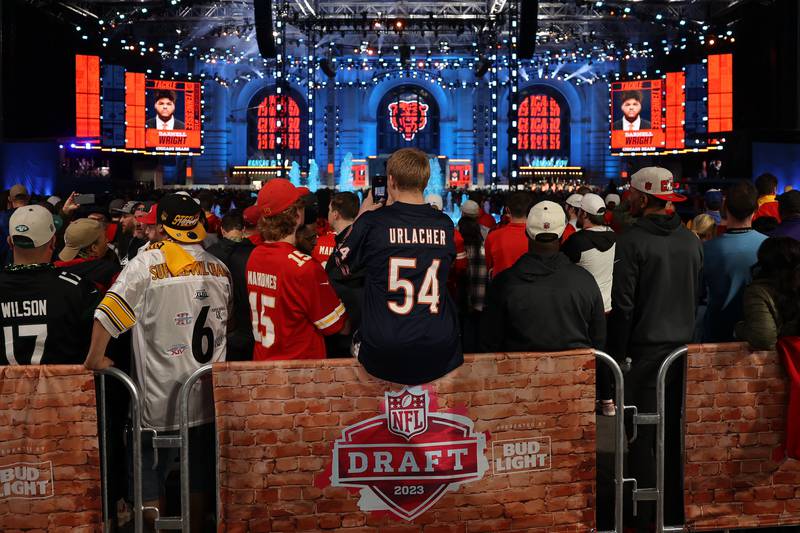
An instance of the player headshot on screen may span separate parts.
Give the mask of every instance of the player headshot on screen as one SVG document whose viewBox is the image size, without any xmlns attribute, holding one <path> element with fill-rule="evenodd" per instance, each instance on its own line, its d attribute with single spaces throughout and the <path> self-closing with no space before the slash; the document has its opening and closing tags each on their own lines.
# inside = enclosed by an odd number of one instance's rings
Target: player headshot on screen
<svg viewBox="0 0 800 533">
<path fill-rule="evenodd" d="M 175 107 L 175 100 L 176 96 L 174 91 L 157 91 L 156 95 L 154 108 L 157 116 L 150 119 L 146 122 L 146 127 L 161 130 L 180 130 L 185 129 L 185 124 L 174 117 Z"/>
<path fill-rule="evenodd" d="M 639 91 L 626 91 L 622 93 L 621 104 L 621 110 L 624 118 L 614 121 L 614 130 L 636 131 L 642 129 L 646 130 L 651 128 L 651 122 L 641 117 L 640 115 L 642 108 L 642 93 Z"/>
</svg>

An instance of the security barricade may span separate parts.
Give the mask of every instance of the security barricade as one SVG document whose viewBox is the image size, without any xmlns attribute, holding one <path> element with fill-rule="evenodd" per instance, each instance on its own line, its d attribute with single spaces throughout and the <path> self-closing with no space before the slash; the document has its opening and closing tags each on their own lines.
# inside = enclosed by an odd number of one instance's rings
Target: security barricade
<svg viewBox="0 0 800 533">
<path fill-rule="evenodd" d="M 101 476 L 94 377 L 81 366 L 0 366 L 0 527 L 4 532 L 30 530 L 54 532 L 98 532 L 102 530 L 102 516 L 100 492 Z"/>
<path fill-rule="evenodd" d="M 491 354 L 466 356 L 464 365 L 443 378 L 423 386 L 405 387 L 374 379 L 354 360 L 298 361 L 216 364 L 213 371 L 219 450 L 220 531 L 318 531 L 327 529 L 369 531 L 419 531 L 421 526 L 450 530 L 454 528 L 506 531 L 588 531 L 594 528 L 595 460 L 595 353 L 587 350 L 549 354 Z M 617 526 L 621 532 L 622 445 L 618 447 Z M 611 366 L 616 379 L 621 380 L 620 368 L 604 353 L 597 356 Z M 621 443 L 623 431 L 620 415 L 615 438 Z"/>
<path fill-rule="evenodd" d="M 781 447 L 786 426 L 788 380 L 777 352 L 750 352 L 745 344 L 689 345 L 688 350 L 685 424 L 685 511 L 687 525 L 698 531 L 733 528 L 800 525 L 800 461 L 785 458 Z"/>
<path fill-rule="evenodd" d="M 141 417 L 143 400 L 138 387 L 128 375 L 115 368 L 109 368 L 97 372 L 98 379 L 96 388 L 99 395 L 98 407 L 102 466 L 102 498 L 104 531 L 111 530 L 109 515 L 110 508 L 114 503 L 109 501 L 109 440 L 111 432 L 109 428 L 108 412 L 109 408 L 107 394 L 109 380 L 114 380 L 122 385 L 129 396 L 129 412 L 131 423 L 131 451 L 133 499 L 132 513 L 133 517 L 134 533 L 141 533 L 143 529 L 142 473 L 141 434 L 142 430 Z"/>
</svg>

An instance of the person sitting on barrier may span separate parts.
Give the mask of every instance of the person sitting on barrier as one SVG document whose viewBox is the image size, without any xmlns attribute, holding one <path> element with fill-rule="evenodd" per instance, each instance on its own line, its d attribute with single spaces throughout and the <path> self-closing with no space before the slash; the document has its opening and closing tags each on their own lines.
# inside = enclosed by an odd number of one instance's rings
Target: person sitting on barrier
<svg viewBox="0 0 800 533">
<path fill-rule="evenodd" d="M 4 339 L 0 365 L 81 364 L 81 356 L 88 347 L 88 339 L 91 331 L 92 313 L 101 296 L 95 285 L 75 274 L 54 267 L 51 261 L 54 252 L 56 231 L 52 215 L 46 208 L 36 205 L 17 207 L 9 219 L 10 236 L 6 239 L 13 255 L 13 264 L 0 271 L 0 329 Z"/>
<path fill-rule="evenodd" d="M 354 336 L 354 354 L 370 374 L 384 380 L 411 385 L 429 382 L 443 376 L 463 363 L 456 309 L 447 290 L 449 271 L 456 257 L 453 223 L 447 215 L 432 208 L 425 202 L 423 192 L 430 177 L 430 166 L 426 154 L 418 149 L 404 148 L 395 152 L 387 162 L 388 199 L 385 207 L 375 203 L 370 192 L 362 205 L 359 216 L 333 258 L 346 274 L 366 269 L 364 304 L 361 326 Z"/>
<path fill-rule="evenodd" d="M 632 360 L 631 367 L 625 379 L 625 405 L 637 405 L 640 413 L 656 413 L 656 379 L 660 364 L 672 351 L 692 341 L 695 325 L 695 312 L 700 293 L 700 280 L 703 257 L 702 243 L 692 232 L 683 226 L 677 214 L 667 214 L 667 202 L 681 202 L 686 198 L 672 191 L 673 176 L 666 168 L 646 167 L 633 174 L 628 202 L 631 215 L 638 218 L 629 229 L 618 237 L 612 284 L 612 309 L 608 321 L 608 352 L 619 361 Z M 668 448 L 667 465 L 668 523 L 683 523 L 681 500 L 679 493 L 682 476 L 680 457 L 680 421 L 682 390 L 682 368 L 675 364 L 668 376 L 668 403 L 666 416 Z M 639 488 L 655 487 L 655 425 L 643 425 L 638 428 L 638 438 L 629 444 L 630 476 L 637 478 Z M 652 522 L 653 505 L 649 502 L 639 502 L 636 523 L 640 528 L 648 528 Z"/>
<path fill-rule="evenodd" d="M 527 218 L 526 229 L 530 249 L 512 267 L 504 271 L 491 282 L 482 324 L 482 345 L 486 351 L 560 351 L 578 348 L 605 348 L 606 326 L 603 299 L 596 281 L 588 271 L 572 263 L 567 256 L 559 251 L 559 240 L 567 225 L 565 213 L 558 203 L 544 200 L 533 206 Z"/>
<path fill-rule="evenodd" d="M 234 210 L 225 214 L 220 223 L 221 238 L 206 250 L 216 257 L 227 266 L 231 274 L 231 281 L 233 285 L 233 329 L 228 332 L 226 343 L 226 361 L 247 361 L 252 360 L 254 345 L 247 286 L 247 263 L 254 248 L 253 243 L 248 239 L 243 238 L 244 220 L 241 212 Z"/>
<path fill-rule="evenodd" d="M 305 213 L 304 188 L 295 187 L 289 180 L 278 178 L 269 181 L 259 192 L 256 206 L 261 213 L 260 227 L 263 240 L 252 252 L 247 264 L 247 285 L 255 345 L 253 360 L 304 359 L 318 359 L 327 357 L 324 336 L 349 333 L 349 320 L 344 306 L 334 290 L 323 267 L 310 256 L 299 251 L 295 246 L 299 228 L 303 225 Z"/>
<path fill-rule="evenodd" d="M 753 282 L 745 289 L 743 300 L 743 321 L 736 325 L 736 338 L 747 342 L 755 350 L 774 350 L 779 336 L 800 336 L 800 241 L 785 237 L 772 237 L 763 242 L 758 252 L 758 261 L 754 268 Z"/>
<path fill-rule="evenodd" d="M 203 365 L 225 360 L 226 329 L 232 303 L 230 275 L 224 264 L 200 246 L 206 234 L 201 218 L 201 208 L 190 196 L 169 193 L 159 201 L 157 211 L 158 229 L 162 239 L 131 260 L 97 307 L 89 351 L 85 363 L 88 369 L 103 369 L 113 364 L 105 354 L 110 339 L 132 329 L 136 381 L 141 389 L 143 408 L 142 417 L 143 425 L 160 433 L 176 432 L 179 428 L 178 393 L 183 382 Z M 213 405 L 207 383 L 200 383 L 189 396 L 190 458 L 192 466 L 192 524 L 201 528 L 203 511 L 209 509 L 209 489 L 213 487 L 214 471 Z M 164 482 L 179 453 L 177 448 L 161 449 L 156 457 L 151 432 L 145 432 L 142 445 L 142 495 L 146 505 L 164 510 Z M 156 514 L 147 513 L 147 520 L 152 523 Z"/>
<path fill-rule="evenodd" d="M 332 287 L 344 304 L 351 321 L 351 331 L 359 327 L 361 320 L 362 303 L 365 271 L 351 272 L 346 277 L 334 260 L 327 260 L 325 268 L 330 280 Z M 340 246 L 358 214 L 359 208 L 359 197 L 353 192 L 340 192 L 333 195 L 329 204 L 328 221 L 335 235 L 334 250 Z M 351 357 L 352 333 L 345 335 L 326 336 L 325 340 L 328 357 Z"/>
<path fill-rule="evenodd" d="M 703 284 L 707 291 L 708 300 L 704 323 L 702 343 L 730 342 L 734 340 L 734 330 L 736 323 L 742 318 L 742 300 L 745 287 L 751 281 L 751 269 L 756 262 L 758 249 L 767 237 L 752 229 L 752 217 L 757 207 L 757 188 L 749 181 L 741 180 L 728 188 L 725 206 L 727 225 L 724 234 L 704 244 Z"/>
</svg>

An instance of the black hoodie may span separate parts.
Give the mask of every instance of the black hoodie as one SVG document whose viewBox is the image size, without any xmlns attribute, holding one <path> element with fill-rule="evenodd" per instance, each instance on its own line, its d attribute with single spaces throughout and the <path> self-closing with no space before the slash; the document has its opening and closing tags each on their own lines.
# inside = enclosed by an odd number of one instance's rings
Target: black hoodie
<svg viewBox="0 0 800 533">
<path fill-rule="evenodd" d="M 482 327 L 482 343 L 485 350 L 492 351 L 557 351 L 589 347 L 603 349 L 605 345 L 605 316 L 601 293 L 593 277 L 584 269 L 574 264 L 562 253 L 550 256 L 541 256 L 528 251 L 512 267 L 504 271 L 494 279 L 489 289 Z"/>
<path fill-rule="evenodd" d="M 253 359 L 254 340 L 251 321 L 251 313 L 247 288 L 246 268 L 249 257 L 255 247 L 248 238 L 238 242 L 222 238 L 206 250 L 216 257 L 228 267 L 233 285 L 233 319 L 234 329 L 227 333 L 227 350 L 226 361 L 248 361 Z"/>
<path fill-rule="evenodd" d="M 650 215 L 638 219 L 630 230 L 620 236 L 617 243 L 612 292 L 612 309 L 609 319 L 608 341 L 609 353 L 620 360 L 627 356 L 634 360 L 646 354 L 662 354 L 692 341 L 695 321 L 695 310 L 700 292 L 700 280 L 703 257 L 702 243 L 693 233 L 684 227 L 677 215 Z"/>
</svg>

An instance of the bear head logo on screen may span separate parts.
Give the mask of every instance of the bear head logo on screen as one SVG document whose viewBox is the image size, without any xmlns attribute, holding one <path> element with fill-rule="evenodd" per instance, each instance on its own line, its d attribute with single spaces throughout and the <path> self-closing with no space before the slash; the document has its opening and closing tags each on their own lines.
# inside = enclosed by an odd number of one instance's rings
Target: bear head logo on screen
<svg viewBox="0 0 800 533">
<path fill-rule="evenodd" d="M 161 90 L 156 92 L 154 108 L 157 115 L 146 122 L 146 127 L 161 130 L 181 130 L 185 129 L 185 123 L 174 117 L 175 110 L 176 92 L 169 90 Z"/>
<path fill-rule="evenodd" d="M 623 116 L 614 122 L 614 130 L 634 131 L 651 129 L 651 122 L 641 117 L 642 105 L 642 91 L 634 90 L 622 92 L 620 108 Z"/>
</svg>

